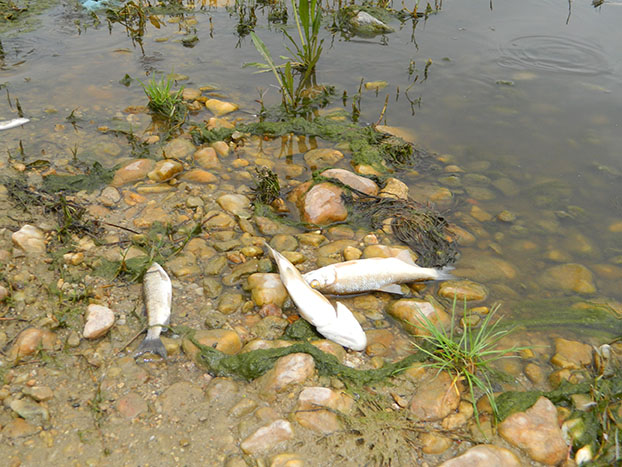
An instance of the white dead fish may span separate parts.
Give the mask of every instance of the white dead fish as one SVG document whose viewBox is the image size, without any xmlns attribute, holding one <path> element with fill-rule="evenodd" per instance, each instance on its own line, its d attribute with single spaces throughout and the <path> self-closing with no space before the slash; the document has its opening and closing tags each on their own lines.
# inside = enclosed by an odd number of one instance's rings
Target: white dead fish
<svg viewBox="0 0 622 467">
<path fill-rule="evenodd" d="M 454 277 L 448 272 L 451 268 L 436 269 L 418 267 L 415 263 L 410 264 L 398 258 L 369 258 L 343 262 L 329 265 L 307 273 L 303 275 L 304 280 L 314 288 L 324 293 L 339 294 L 348 294 L 372 291 L 383 291 L 393 293 L 402 293 L 397 284 L 417 281 L 434 280 L 448 280 Z"/>
<path fill-rule="evenodd" d="M 365 333 L 358 322 L 346 306 L 337 302 L 337 309 L 320 293 L 308 285 L 301 274 L 289 260 L 266 244 L 274 259 L 279 269 L 281 279 L 289 294 L 297 306 L 302 317 L 314 326 L 320 334 L 339 344 L 357 351 L 364 350 L 367 344 L 367 339 Z"/>
<path fill-rule="evenodd" d="M 3 130 L 7 130 L 24 124 L 29 122 L 30 120 L 26 118 L 17 118 L 10 120 L 0 121 L 0 131 Z"/>
<path fill-rule="evenodd" d="M 159 355 L 166 359 L 167 352 L 160 338 L 162 327 L 167 325 L 170 319 L 172 298 L 172 286 L 170 278 L 164 270 L 159 264 L 154 262 L 144 275 L 143 286 L 144 300 L 148 318 L 148 326 L 147 335 L 136 351 L 135 357 L 148 352 Z"/>
</svg>

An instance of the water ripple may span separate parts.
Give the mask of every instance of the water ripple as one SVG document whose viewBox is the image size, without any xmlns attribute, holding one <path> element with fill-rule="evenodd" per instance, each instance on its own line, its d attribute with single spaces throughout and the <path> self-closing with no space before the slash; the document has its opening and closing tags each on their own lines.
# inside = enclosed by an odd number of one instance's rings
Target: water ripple
<svg viewBox="0 0 622 467">
<path fill-rule="evenodd" d="M 604 52 L 597 44 L 566 37 L 539 35 L 516 37 L 506 46 L 500 47 L 500 56 L 497 62 L 504 67 L 521 70 L 527 69 L 589 75 L 608 73 L 611 69 Z"/>
</svg>

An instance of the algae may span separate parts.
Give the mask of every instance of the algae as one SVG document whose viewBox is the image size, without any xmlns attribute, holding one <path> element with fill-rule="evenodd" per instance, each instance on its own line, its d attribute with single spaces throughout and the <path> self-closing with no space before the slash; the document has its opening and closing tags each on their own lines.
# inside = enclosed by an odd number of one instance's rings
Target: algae
<svg viewBox="0 0 622 467">
<path fill-rule="evenodd" d="M 199 348 L 199 360 L 210 372 L 217 376 L 235 377 L 250 380 L 256 379 L 271 369 L 279 358 L 294 353 L 306 353 L 312 356 L 319 374 L 322 375 L 333 376 L 341 380 L 360 386 L 384 381 L 407 370 L 413 363 L 422 361 L 426 355 L 422 352 L 414 353 L 396 362 L 387 364 L 379 369 L 358 370 L 341 364 L 335 356 L 324 352 L 306 341 L 296 343 L 288 347 L 269 349 L 262 349 L 234 355 L 225 354 L 211 347 L 202 345 L 192 335 L 188 337 L 192 343 Z"/>
<path fill-rule="evenodd" d="M 268 205 L 278 198 L 280 197 L 280 185 L 278 177 L 276 173 L 266 167 L 262 167 L 261 169 L 256 168 L 256 184 L 251 188 L 254 195 L 254 203 L 260 203 L 266 205 Z"/>
<path fill-rule="evenodd" d="M 583 336 L 589 336 L 607 339 L 616 338 L 622 335 L 622 320 L 610 305 L 582 301 L 571 298 L 563 298 L 559 299 L 547 299 L 522 302 L 514 306 L 514 311 L 504 324 L 519 328 L 538 330 L 545 330 L 550 328 L 574 331 Z"/>
<path fill-rule="evenodd" d="M 113 177 L 115 168 L 109 169 L 105 168 L 98 162 L 94 162 L 92 166 L 83 173 L 74 175 L 65 175 L 51 174 L 45 177 L 43 183 L 43 187 L 45 191 L 50 193 L 67 192 L 76 192 L 84 190 L 91 192 L 105 185 L 109 184 Z"/>
</svg>

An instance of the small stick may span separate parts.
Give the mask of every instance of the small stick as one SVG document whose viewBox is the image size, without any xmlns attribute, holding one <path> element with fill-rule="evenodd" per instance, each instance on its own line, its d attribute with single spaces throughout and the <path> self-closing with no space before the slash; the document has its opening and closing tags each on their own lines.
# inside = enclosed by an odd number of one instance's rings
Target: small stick
<svg viewBox="0 0 622 467">
<path fill-rule="evenodd" d="M 388 93 L 386 96 L 384 105 L 378 120 L 377 121 L 374 126 L 374 127 L 380 124 L 384 116 L 387 109 L 389 97 Z"/>
<path fill-rule="evenodd" d="M 144 332 L 148 329 L 148 327 L 144 327 L 125 344 L 117 353 L 121 353 L 122 352 L 135 340 Z"/>
</svg>

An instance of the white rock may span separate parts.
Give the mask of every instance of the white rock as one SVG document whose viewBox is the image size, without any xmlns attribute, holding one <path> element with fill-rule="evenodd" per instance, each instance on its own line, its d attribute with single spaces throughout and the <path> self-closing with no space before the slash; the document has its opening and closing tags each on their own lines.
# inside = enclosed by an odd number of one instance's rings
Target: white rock
<svg viewBox="0 0 622 467">
<path fill-rule="evenodd" d="M 44 253 L 46 249 L 45 241 L 43 232 L 38 228 L 32 225 L 26 224 L 18 231 L 12 234 L 12 240 L 15 245 L 23 250 L 27 253 Z"/>
<path fill-rule="evenodd" d="M 115 320 L 113 311 L 104 306 L 93 304 L 88 306 L 87 311 L 86 322 L 83 333 L 84 337 L 90 339 L 94 339 L 103 336 L 113 325 Z"/>
</svg>

